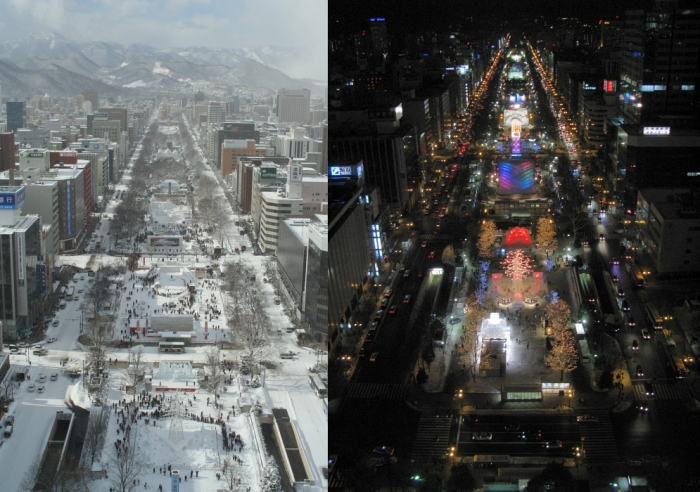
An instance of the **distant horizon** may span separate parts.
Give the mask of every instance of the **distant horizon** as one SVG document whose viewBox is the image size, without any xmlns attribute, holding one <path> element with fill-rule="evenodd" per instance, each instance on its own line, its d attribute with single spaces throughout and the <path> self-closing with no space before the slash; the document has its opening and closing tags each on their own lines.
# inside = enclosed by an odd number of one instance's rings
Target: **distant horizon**
<svg viewBox="0 0 700 492">
<path fill-rule="evenodd" d="M 309 0 L 299 4 L 291 4 L 282 0 L 268 0 L 263 4 L 249 0 L 226 1 L 221 0 L 102 0 L 89 2 L 85 0 L 0 0 L 0 42 L 21 41 L 31 33 L 42 36 L 54 33 L 74 42 L 94 42 L 117 43 L 125 46 L 146 45 L 160 50 L 184 48 L 239 49 L 272 46 L 303 50 L 304 54 L 280 69 L 289 77 L 328 81 L 327 52 L 328 24 L 328 3 L 321 0 Z"/>
</svg>

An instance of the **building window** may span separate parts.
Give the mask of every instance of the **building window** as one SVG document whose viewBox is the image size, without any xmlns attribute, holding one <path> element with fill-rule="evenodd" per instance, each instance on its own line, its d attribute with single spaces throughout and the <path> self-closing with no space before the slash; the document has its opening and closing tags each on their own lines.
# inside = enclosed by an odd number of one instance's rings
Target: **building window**
<svg viewBox="0 0 700 492">
<path fill-rule="evenodd" d="M 683 264 L 684 263 L 685 264 L 689 264 L 690 262 L 690 260 L 684 260 Z"/>
<path fill-rule="evenodd" d="M 692 243 L 692 238 L 687 238 L 687 243 Z"/>
<path fill-rule="evenodd" d="M 686 249 L 685 253 L 686 251 L 686 255 L 687 254 L 691 253 L 691 250 L 690 249 Z"/>
</svg>

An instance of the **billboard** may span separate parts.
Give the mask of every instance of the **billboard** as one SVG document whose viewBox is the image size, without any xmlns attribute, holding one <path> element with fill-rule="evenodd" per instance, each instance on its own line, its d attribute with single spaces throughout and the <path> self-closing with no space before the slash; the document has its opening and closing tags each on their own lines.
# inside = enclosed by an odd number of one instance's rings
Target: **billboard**
<svg viewBox="0 0 700 492">
<path fill-rule="evenodd" d="M 302 181 L 303 171 L 303 166 L 299 164 L 290 164 L 290 174 L 289 178 L 290 182 L 300 182 Z"/>
<path fill-rule="evenodd" d="M 149 240 L 149 247 L 180 247 L 181 236 L 150 236 L 148 240 Z"/>
<path fill-rule="evenodd" d="M 643 127 L 643 135 L 663 135 L 665 136 L 670 135 L 670 127 Z"/>
<path fill-rule="evenodd" d="M 334 166 L 330 167 L 330 175 L 334 177 L 349 176 L 353 175 L 352 174 L 352 167 L 350 166 Z"/>
<path fill-rule="evenodd" d="M 277 176 L 277 168 L 275 167 L 260 167 L 260 175 L 262 179 L 275 179 Z"/>
<path fill-rule="evenodd" d="M 25 191 L 24 187 L 0 187 L 0 209 L 9 209 L 13 210 L 21 208 L 24 204 L 25 200 Z"/>
</svg>

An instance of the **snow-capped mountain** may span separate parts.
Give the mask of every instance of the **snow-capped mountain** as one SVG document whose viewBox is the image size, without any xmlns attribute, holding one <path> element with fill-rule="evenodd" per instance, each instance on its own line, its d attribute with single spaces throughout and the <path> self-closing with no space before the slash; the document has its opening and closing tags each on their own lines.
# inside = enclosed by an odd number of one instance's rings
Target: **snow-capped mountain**
<svg viewBox="0 0 700 492">
<path fill-rule="evenodd" d="M 304 56 L 301 50 L 273 46 L 229 49 L 196 47 L 159 49 L 141 44 L 122 45 L 117 43 L 103 42 L 79 43 L 59 34 L 53 33 L 44 35 L 29 34 L 24 39 L 0 42 L 0 79 L 5 95 L 23 95 L 36 93 L 41 85 L 43 92 L 71 95 L 79 88 L 71 87 L 77 82 L 90 84 L 90 79 L 101 82 L 104 93 L 124 92 L 124 88 L 139 87 L 170 88 L 179 87 L 186 91 L 190 84 L 206 82 L 216 85 L 240 84 L 273 90 L 282 87 L 293 88 L 306 87 L 319 96 L 324 92 L 322 87 L 307 80 L 292 79 L 283 73 L 285 67 L 290 67 Z M 51 80 L 55 80 L 55 90 L 44 89 Z M 17 73 L 22 73 L 24 82 L 18 84 Z M 36 87 L 32 81 L 42 81 Z"/>
</svg>

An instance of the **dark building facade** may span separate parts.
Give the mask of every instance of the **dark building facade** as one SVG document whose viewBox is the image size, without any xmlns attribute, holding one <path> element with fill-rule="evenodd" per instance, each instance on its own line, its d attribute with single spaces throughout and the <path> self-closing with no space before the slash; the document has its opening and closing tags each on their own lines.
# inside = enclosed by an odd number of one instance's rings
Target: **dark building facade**
<svg viewBox="0 0 700 492">
<path fill-rule="evenodd" d="M 15 164 L 15 144 L 14 133 L 9 132 L 7 133 L 0 133 L 0 172 L 14 168 Z"/>
<path fill-rule="evenodd" d="M 26 128 L 26 110 L 24 102 L 18 102 L 8 101 L 6 104 L 7 126 L 7 130 L 11 132 L 16 132 L 18 128 Z"/>
</svg>

